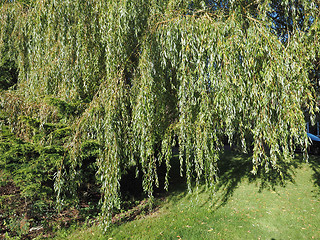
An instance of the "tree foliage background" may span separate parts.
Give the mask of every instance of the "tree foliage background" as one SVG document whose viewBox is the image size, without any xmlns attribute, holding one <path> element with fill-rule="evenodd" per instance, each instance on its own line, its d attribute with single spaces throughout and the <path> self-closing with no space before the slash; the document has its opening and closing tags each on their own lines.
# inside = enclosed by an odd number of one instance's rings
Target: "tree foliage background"
<svg viewBox="0 0 320 240">
<path fill-rule="evenodd" d="M 253 153 L 253 173 L 274 171 L 281 176 L 283 164 L 293 160 L 294 151 L 299 148 L 306 152 L 308 141 L 305 130 L 306 117 L 313 120 L 319 98 L 319 45 L 320 41 L 319 2 L 302 0 L 286 1 L 264 0 L 253 1 L 247 0 L 236 1 L 126 0 L 111 1 L 107 0 L 42 0 L 25 2 L 13 1 L 2 3 L 0 14 L 0 69 L 6 67 L 5 72 L 13 75 L 0 75 L 2 126 L 10 129 L 21 140 L 38 145 L 37 156 L 42 161 L 54 160 L 54 189 L 60 206 L 65 192 L 76 193 L 83 171 L 85 148 L 90 146 L 95 150 L 94 158 L 101 187 L 102 199 L 102 217 L 104 226 L 108 226 L 113 210 L 120 206 L 119 196 L 120 180 L 129 168 L 134 167 L 143 178 L 143 189 L 152 199 L 154 188 L 159 185 L 158 168 L 161 164 L 166 165 L 165 188 L 168 188 L 173 145 L 178 146 L 181 172 L 186 177 L 190 191 L 192 182 L 198 186 L 200 180 L 204 180 L 212 191 L 219 177 L 217 163 L 224 144 L 228 142 L 238 147 L 243 151 Z"/>
</svg>

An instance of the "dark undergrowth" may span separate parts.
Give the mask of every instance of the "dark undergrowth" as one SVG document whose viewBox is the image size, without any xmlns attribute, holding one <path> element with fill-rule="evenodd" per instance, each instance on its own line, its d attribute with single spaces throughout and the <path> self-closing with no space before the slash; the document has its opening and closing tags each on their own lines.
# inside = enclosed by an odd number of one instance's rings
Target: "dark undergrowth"
<svg viewBox="0 0 320 240">
<path fill-rule="evenodd" d="M 98 221 L 100 196 L 99 191 L 99 186 L 89 183 L 81 188 L 78 193 L 78 203 L 77 207 L 71 207 L 75 205 L 65 202 L 65 206 L 61 212 L 56 211 L 54 199 L 49 193 L 42 198 L 32 197 L 34 198 L 27 197 L 21 190 L 16 181 L 2 171 L 1 172 L 0 199 L 1 208 L 0 213 L 1 235 L 7 237 L 17 237 L 21 239 L 32 239 L 38 236 L 42 238 L 53 237 L 59 229 L 65 229 L 71 226 L 91 223 L 92 224 Z M 225 151 L 221 156 L 219 164 L 219 180 L 215 188 L 217 192 L 219 191 L 222 193 L 212 201 L 209 196 L 208 201 L 216 209 L 223 207 L 226 204 L 243 181 L 248 181 L 255 184 L 259 187 L 259 191 L 268 190 L 272 191 L 278 186 L 284 187 L 289 183 L 294 183 L 296 170 L 300 168 L 304 161 L 299 154 L 294 161 L 287 165 L 282 167 L 282 175 L 274 171 L 267 175 L 263 175 L 259 173 L 255 175 L 251 174 L 252 166 L 252 160 L 250 155 L 243 154 L 232 151 Z M 168 193 L 160 188 L 155 190 L 155 201 L 150 205 L 148 200 L 140 187 L 136 187 L 141 185 L 141 179 L 135 177 L 135 170 L 129 171 L 123 177 L 121 184 L 121 192 L 122 200 L 121 211 L 115 211 L 112 221 L 114 225 L 119 226 L 123 224 L 140 218 L 157 210 L 168 197 L 177 201 L 187 193 L 187 188 L 185 178 L 179 176 L 180 169 L 179 162 L 177 157 L 172 159 L 172 167 L 170 173 L 171 184 Z M 320 156 L 310 156 L 309 163 L 313 171 L 312 178 L 314 184 L 320 192 Z M 159 170 L 159 178 L 163 180 L 164 171 Z M 164 184 L 160 181 L 160 186 Z M 180 196 L 176 199 L 174 196 Z"/>
</svg>

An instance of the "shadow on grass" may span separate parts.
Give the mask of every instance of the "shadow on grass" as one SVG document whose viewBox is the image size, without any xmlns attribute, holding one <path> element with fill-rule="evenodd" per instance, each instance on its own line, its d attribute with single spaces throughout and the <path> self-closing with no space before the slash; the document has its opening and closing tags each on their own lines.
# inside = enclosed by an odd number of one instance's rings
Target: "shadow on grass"
<svg viewBox="0 0 320 240">
<path fill-rule="evenodd" d="M 313 170 L 312 179 L 314 183 L 314 186 L 318 188 L 318 192 L 317 193 L 319 196 L 320 192 L 320 156 L 310 156 L 309 161 L 310 166 L 312 169 Z"/>
<path fill-rule="evenodd" d="M 180 176 L 180 165 L 178 156 L 176 153 L 170 162 L 171 166 L 169 173 L 169 182 L 170 182 L 168 191 L 164 190 L 165 183 L 166 167 L 164 162 L 158 167 L 157 171 L 159 182 L 159 187 L 155 187 L 153 194 L 155 198 L 152 202 L 144 191 L 142 186 L 143 180 L 141 174 L 136 177 L 136 168 L 128 169 L 120 181 L 121 205 L 121 211 L 115 211 L 112 221 L 116 226 L 139 218 L 142 216 L 156 212 L 163 203 L 165 199 L 173 203 L 177 202 L 187 194 L 187 189 L 186 178 Z"/>
<path fill-rule="evenodd" d="M 219 173 L 219 181 L 215 187 L 217 193 L 213 199 L 211 194 L 207 200 L 203 205 L 210 202 L 215 209 L 225 205 L 243 181 L 247 181 L 250 183 L 254 183 L 259 187 L 259 191 L 268 190 L 274 190 L 278 186 L 285 187 L 287 183 L 295 183 L 295 173 L 297 169 L 302 167 L 303 159 L 302 154 L 297 154 L 294 160 L 289 163 L 282 163 L 279 166 L 282 174 L 272 168 L 267 174 L 265 171 L 258 171 L 256 175 L 252 173 L 253 166 L 252 159 L 252 155 L 227 150 L 221 154 L 218 164 Z M 159 189 L 155 189 L 154 195 L 156 199 L 153 212 L 160 206 L 165 198 L 169 201 L 174 204 L 187 195 L 187 186 L 185 177 L 180 177 L 180 167 L 179 160 L 176 155 L 171 162 L 169 192 L 164 190 L 164 182 L 165 168 L 158 171 L 160 183 Z M 320 156 L 310 156 L 309 162 L 313 172 L 312 178 L 315 186 L 317 186 L 319 190 L 318 194 L 320 194 Z M 137 192 L 136 184 L 131 178 L 130 182 L 133 184 L 132 188 Z M 128 218 L 124 222 L 132 220 L 134 218 Z M 142 193 L 142 189 L 139 189 L 138 193 Z"/>
<path fill-rule="evenodd" d="M 303 160 L 301 156 L 299 156 L 289 163 L 284 163 L 284 162 L 279 165 L 281 172 L 276 170 L 272 169 L 268 172 L 260 169 L 256 174 L 252 173 L 253 166 L 252 159 L 252 155 L 240 153 L 232 151 L 227 151 L 221 155 L 218 165 L 219 171 L 219 181 L 216 186 L 216 192 L 219 192 L 215 198 L 213 204 L 214 208 L 218 208 L 226 204 L 229 198 L 231 197 L 242 181 L 246 180 L 252 183 L 256 183 L 259 188 L 259 192 L 265 189 L 268 190 L 275 190 L 276 187 L 279 186 L 285 187 L 288 182 L 294 183 L 295 174 L 295 170 L 300 167 Z"/>
</svg>

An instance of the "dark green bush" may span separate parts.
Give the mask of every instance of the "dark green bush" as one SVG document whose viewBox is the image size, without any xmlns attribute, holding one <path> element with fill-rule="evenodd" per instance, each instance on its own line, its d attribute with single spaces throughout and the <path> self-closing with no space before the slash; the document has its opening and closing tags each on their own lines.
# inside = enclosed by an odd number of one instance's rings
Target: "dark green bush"
<svg viewBox="0 0 320 240">
<path fill-rule="evenodd" d="M 0 89 L 2 89 L 6 90 L 13 86 L 17 83 L 18 77 L 18 70 L 16 65 L 15 62 L 6 58 L 1 59 L 0 57 Z"/>
<path fill-rule="evenodd" d="M 64 155 L 64 150 L 59 147 L 43 147 L 33 143 L 29 143 L 16 138 L 13 134 L 10 133 L 8 128 L 2 125 L 2 133 L 0 136 L 0 168 L 14 181 L 15 185 L 19 187 L 23 196 L 31 200 L 38 199 L 52 199 L 53 193 L 53 177 L 56 170 L 56 166 L 60 162 Z"/>
</svg>

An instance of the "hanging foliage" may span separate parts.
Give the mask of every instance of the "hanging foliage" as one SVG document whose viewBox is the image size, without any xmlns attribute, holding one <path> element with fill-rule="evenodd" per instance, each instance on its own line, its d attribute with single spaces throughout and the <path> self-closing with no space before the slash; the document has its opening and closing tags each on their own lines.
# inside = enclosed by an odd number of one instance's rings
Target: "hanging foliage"
<svg viewBox="0 0 320 240">
<path fill-rule="evenodd" d="M 163 1 L 121 0 L 117 1 L 49 0 L 39 0 L 27 6 L 16 3 L 2 5 L 0 15 L 0 52 L 9 54 L 18 67 L 19 77 L 15 93 L 1 92 L 1 107 L 9 112 L 8 120 L 12 128 L 23 128 L 17 119 L 21 116 L 28 116 L 31 108 L 26 108 L 14 99 L 22 98 L 40 106 L 32 117 L 41 123 L 54 120 L 54 112 L 62 106 L 73 106 L 77 103 L 80 107 L 59 119 L 72 127 L 71 136 L 64 146 L 70 154 L 72 163 L 68 173 L 72 182 L 81 166 L 81 147 L 84 142 L 94 140 L 99 148 L 97 162 L 102 194 L 102 217 L 104 226 L 108 226 L 114 209 L 119 207 L 119 184 L 124 171 L 130 167 L 135 167 L 143 179 L 143 189 L 151 199 L 155 187 L 159 186 L 157 170 L 162 163 L 167 167 L 164 187 L 168 188 L 172 146 L 179 146 L 180 172 L 186 177 L 190 191 L 193 180 L 198 185 L 203 178 L 211 190 L 218 179 L 217 162 L 226 140 L 244 151 L 253 153 L 253 173 L 275 171 L 282 175 L 282 163 L 292 161 L 294 152 L 297 147 L 306 151 L 308 140 L 305 131 L 305 116 L 313 116 L 317 110 L 316 96 L 320 96 L 309 77 L 319 61 L 319 7 L 315 1 L 262 1 L 187 1 L 171 0 Z M 65 170 L 61 167 L 57 169 L 56 188 L 58 195 L 61 190 Z M 57 99 L 48 109 L 43 101 L 53 96 Z M 21 129 L 18 135 L 24 135 Z M 287 28 L 279 29 L 284 24 Z"/>
</svg>

